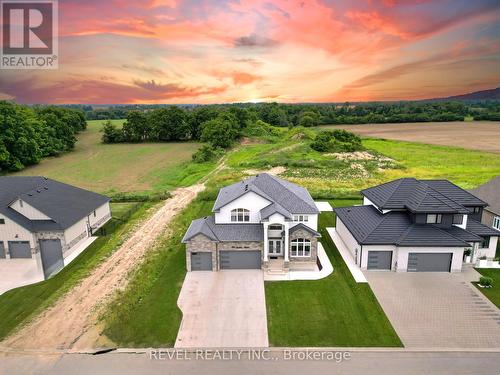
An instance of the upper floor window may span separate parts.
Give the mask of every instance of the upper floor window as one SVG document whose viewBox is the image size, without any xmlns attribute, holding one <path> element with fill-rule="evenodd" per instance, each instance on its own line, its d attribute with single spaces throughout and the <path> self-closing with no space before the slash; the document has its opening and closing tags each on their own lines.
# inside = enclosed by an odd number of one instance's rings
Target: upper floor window
<svg viewBox="0 0 500 375">
<path fill-rule="evenodd" d="M 1 218 L 0 219 L 0 225 L 5 224 L 5 219 Z"/>
<path fill-rule="evenodd" d="M 496 229 L 500 230 L 500 218 L 499 216 L 495 216 L 497 217 L 494 217 L 493 222 L 493 227 Z"/>
<path fill-rule="evenodd" d="M 456 224 L 459 225 L 463 224 L 463 218 L 464 218 L 462 214 L 455 214 L 454 216 L 453 214 L 453 219 L 452 224 Z"/>
<path fill-rule="evenodd" d="M 295 222 L 308 222 L 308 215 L 294 215 L 293 220 Z"/>
<path fill-rule="evenodd" d="M 93 211 L 93 216 L 96 217 L 96 210 Z"/>
<path fill-rule="evenodd" d="M 429 224 L 440 224 L 442 221 L 442 215 L 440 214 L 427 214 L 427 218 L 426 223 Z"/>
<path fill-rule="evenodd" d="M 19 200 L 20 207 L 23 207 L 23 201 L 21 200 Z"/>
<path fill-rule="evenodd" d="M 268 229 L 271 230 L 281 230 L 283 229 L 282 225 L 276 224 L 272 225 L 269 225 Z"/>
<path fill-rule="evenodd" d="M 481 207 L 473 207 L 472 212 L 476 214 L 481 212 Z"/>
<path fill-rule="evenodd" d="M 296 257 L 309 257 L 311 254 L 311 241 L 307 239 L 302 238 L 298 238 L 291 241 L 291 256 Z"/>
<path fill-rule="evenodd" d="M 236 208 L 238 209 L 233 209 L 231 212 L 231 222 L 249 222 L 250 220 L 250 211 L 246 209 L 240 208 Z"/>
</svg>

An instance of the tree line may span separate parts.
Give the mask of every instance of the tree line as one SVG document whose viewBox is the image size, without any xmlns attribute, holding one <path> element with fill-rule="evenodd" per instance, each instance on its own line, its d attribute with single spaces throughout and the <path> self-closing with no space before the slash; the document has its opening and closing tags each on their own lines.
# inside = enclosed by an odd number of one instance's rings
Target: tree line
<svg viewBox="0 0 500 375">
<path fill-rule="evenodd" d="M 76 134 L 86 128 L 86 121 L 84 112 L 78 109 L 47 106 L 30 107 L 0 100 L 0 172 L 21 170 L 27 166 L 39 163 L 42 158 L 50 156 L 56 156 L 73 149 L 76 141 Z"/>
</svg>

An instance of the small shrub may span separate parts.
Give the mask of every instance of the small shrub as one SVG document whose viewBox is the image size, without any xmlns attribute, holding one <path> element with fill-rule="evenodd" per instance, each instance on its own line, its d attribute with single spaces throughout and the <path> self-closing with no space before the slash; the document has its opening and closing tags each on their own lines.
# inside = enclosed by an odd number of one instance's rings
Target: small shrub
<svg viewBox="0 0 500 375">
<path fill-rule="evenodd" d="M 216 159 L 221 156 L 224 152 L 221 148 L 218 148 L 214 147 L 210 144 L 204 144 L 199 150 L 195 152 L 192 156 L 193 161 L 197 163 L 201 163 L 211 161 Z"/>
<path fill-rule="evenodd" d="M 491 277 L 481 276 L 479 282 L 480 285 L 486 287 L 492 287 L 493 285 L 493 279 Z"/>
</svg>

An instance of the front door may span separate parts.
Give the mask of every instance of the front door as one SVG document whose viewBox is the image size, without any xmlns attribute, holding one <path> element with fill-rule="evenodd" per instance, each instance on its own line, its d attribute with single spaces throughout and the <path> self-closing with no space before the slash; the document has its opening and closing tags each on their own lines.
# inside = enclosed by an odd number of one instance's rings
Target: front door
<svg viewBox="0 0 500 375">
<path fill-rule="evenodd" d="M 283 244 L 282 240 L 269 240 L 269 255 L 272 256 L 282 256 L 283 254 Z"/>
</svg>

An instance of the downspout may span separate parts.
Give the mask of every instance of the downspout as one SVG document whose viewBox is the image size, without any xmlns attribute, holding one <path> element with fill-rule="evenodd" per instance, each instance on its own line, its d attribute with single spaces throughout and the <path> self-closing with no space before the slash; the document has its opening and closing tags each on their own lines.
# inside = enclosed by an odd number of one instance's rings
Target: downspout
<svg viewBox="0 0 500 375">
<path fill-rule="evenodd" d="M 360 250 L 360 257 L 359 266 L 361 270 L 362 267 L 362 258 L 363 250 L 363 246 L 364 245 L 360 244 L 361 249 Z"/>
</svg>

